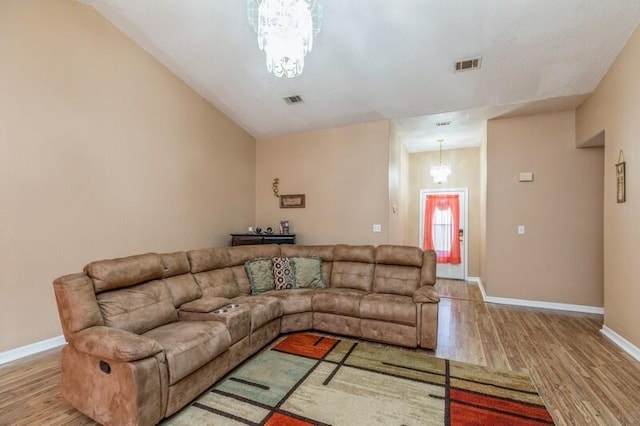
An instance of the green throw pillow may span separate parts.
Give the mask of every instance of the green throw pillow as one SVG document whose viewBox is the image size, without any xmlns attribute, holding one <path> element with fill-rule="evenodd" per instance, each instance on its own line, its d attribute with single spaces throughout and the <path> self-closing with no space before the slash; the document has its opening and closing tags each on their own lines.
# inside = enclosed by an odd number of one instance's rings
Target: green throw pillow
<svg viewBox="0 0 640 426">
<path fill-rule="evenodd" d="M 323 278 L 322 271 L 322 261 L 320 258 L 312 257 L 292 257 L 295 267 L 295 288 L 310 288 L 314 289 L 321 288 L 326 288 L 326 284 Z"/>
<path fill-rule="evenodd" d="M 273 290 L 275 286 L 273 270 L 273 266 L 271 258 L 256 258 L 245 263 L 245 268 L 250 284 L 252 294 L 260 294 L 270 290 Z"/>
</svg>

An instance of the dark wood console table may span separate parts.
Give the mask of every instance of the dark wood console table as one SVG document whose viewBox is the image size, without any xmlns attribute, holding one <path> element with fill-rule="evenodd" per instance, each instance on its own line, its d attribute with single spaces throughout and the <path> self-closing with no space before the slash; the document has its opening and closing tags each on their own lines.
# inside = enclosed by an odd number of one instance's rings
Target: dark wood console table
<svg viewBox="0 0 640 426">
<path fill-rule="evenodd" d="M 231 234 L 232 238 L 232 246 L 247 245 L 278 244 L 295 244 L 295 234 Z"/>
</svg>

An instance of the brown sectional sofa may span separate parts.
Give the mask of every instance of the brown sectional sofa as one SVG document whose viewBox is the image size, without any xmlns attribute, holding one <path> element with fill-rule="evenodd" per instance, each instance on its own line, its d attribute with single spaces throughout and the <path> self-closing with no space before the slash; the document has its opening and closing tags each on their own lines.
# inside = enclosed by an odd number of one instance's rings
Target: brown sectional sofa
<svg viewBox="0 0 640 426">
<path fill-rule="evenodd" d="M 89 263 L 82 273 L 63 276 L 53 282 L 64 335 L 68 343 L 62 350 L 63 394 L 77 409 L 104 425 L 154 424 L 178 411 L 223 376 L 280 334 L 310 329 L 410 347 L 436 348 L 439 297 L 434 292 L 436 253 L 405 246 L 320 246 L 268 245 L 213 248 L 165 254 L 152 253 Z M 322 275 L 328 288 L 275 290 L 253 296 L 244 263 L 257 258 L 290 257 L 294 256 L 322 258 Z"/>
</svg>

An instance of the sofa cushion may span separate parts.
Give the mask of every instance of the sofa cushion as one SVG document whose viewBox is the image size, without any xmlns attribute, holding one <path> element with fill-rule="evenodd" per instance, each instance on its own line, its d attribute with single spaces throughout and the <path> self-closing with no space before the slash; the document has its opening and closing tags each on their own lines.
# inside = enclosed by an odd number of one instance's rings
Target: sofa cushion
<svg viewBox="0 0 640 426">
<path fill-rule="evenodd" d="M 181 321 L 162 326 L 149 331 L 143 335 L 156 341 L 164 348 L 169 374 L 169 385 L 172 385 L 209 362 L 229 348 L 231 340 L 228 330 L 223 323 L 214 321 Z"/>
<path fill-rule="evenodd" d="M 194 274 L 194 277 L 199 287 L 201 288 L 203 296 L 212 297 L 221 297 L 232 298 L 236 296 L 240 293 L 235 281 L 235 278 L 229 267 L 221 269 L 210 270 Z"/>
<path fill-rule="evenodd" d="M 405 266 L 377 264 L 375 269 L 373 290 L 377 293 L 382 293 L 395 294 L 407 296 L 412 296 L 419 287 L 421 268 L 413 266 Z"/>
<path fill-rule="evenodd" d="M 248 278 L 250 282 L 251 290 L 252 294 L 260 294 L 275 288 L 273 268 L 273 263 L 271 258 L 258 258 L 256 259 L 250 260 L 245 263 L 245 267 Z"/>
<path fill-rule="evenodd" d="M 422 267 L 423 255 L 423 251 L 417 247 L 393 245 L 381 245 L 376 248 L 375 253 L 375 262 L 378 264 L 396 265 L 407 266 Z"/>
<path fill-rule="evenodd" d="M 291 259 L 295 266 L 295 288 L 326 288 L 326 284 L 322 272 L 322 261 L 320 258 L 312 257 L 292 257 Z"/>
<path fill-rule="evenodd" d="M 345 261 L 335 261 L 333 265 L 331 279 L 331 288 L 348 288 L 366 291 L 371 291 L 373 284 L 373 278 L 375 267 L 375 263 L 368 263 Z"/>
<path fill-rule="evenodd" d="M 97 294 L 96 298 L 106 326 L 129 331 L 137 334 L 141 334 L 156 327 L 178 320 L 177 313 L 168 289 L 163 281 L 157 280 L 134 286 Z"/>
<path fill-rule="evenodd" d="M 291 290 L 271 291 L 262 294 L 264 295 L 277 298 L 282 306 L 284 315 L 307 312 L 312 312 L 312 299 L 316 292 L 314 289 L 292 289 Z"/>
<path fill-rule="evenodd" d="M 367 245 L 363 246 L 356 246 L 339 244 L 334 247 L 334 261 L 348 261 L 352 262 L 375 263 L 375 247 Z"/>
<path fill-rule="evenodd" d="M 164 269 L 161 257 L 157 254 L 153 253 L 146 254 L 137 255 L 121 258 L 103 260 L 92 262 L 85 266 L 84 270 L 93 280 L 96 293 L 109 290 L 130 286 L 163 277 Z"/>
<path fill-rule="evenodd" d="M 281 256 L 290 257 L 318 258 L 322 260 L 322 275 L 326 284 L 330 283 L 333 261 L 334 249 L 334 245 L 301 246 L 300 245 L 281 245 L 280 248 L 281 252 Z"/>
<path fill-rule="evenodd" d="M 274 284 L 275 284 L 274 290 L 282 290 L 294 288 L 296 281 L 296 270 L 294 261 L 285 257 L 273 257 L 272 260 Z"/>
<path fill-rule="evenodd" d="M 360 313 L 360 302 L 367 293 L 361 290 L 332 288 L 319 291 L 314 295 L 312 302 L 313 311 L 318 312 L 355 317 L 359 317 Z"/>
<path fill-rule="evenodd" d="M 229 254 L 230 264 L 232 266 L 243 265 L 248 261 L 258 258 L 271 258 L 280 256 L 280 246 L 276 245 L 244 245 L 242 246 L 236 246 L 227 248 Z"/>
<path fill-rule="evenodd" d="M 277 298 L 261 295 L 255 296 L 240 296 L 232 299 L 232 302 L 241 306 L 248 305 L 251 307 L 251 331 L 253 332 L 257 330 L 261 327 L 275 319 L 280 318 L 283 314 L 283 310 L 282 306 Z"/>
<path fill-rule="evenodd" d="M 187 273 L 179 275 L 173 276 L 163 279 L 169 291 L 175 307 L 178 307 L 183 304 L 194 300 L 202 296 L 202 292 L 191 273 Z"/>
<path fill-rule="evenodd" d="M 226 248 L 208 248 L 204 249 L 194 250 L 186 252 L 189 258 L 192 273 L 197 273 L 205 271 L 224 268 L 230 266 L 231 264 L 228 252 Z"/>
<path fill-rule="evenodd" d="M 173 276 L 189 273 L 190 271 L 190 265 L 187 253 L 183 252 L 175 252 L 169 253 L 160 254 L 163 266 L 163 278 L 167 278 Z"/>
<path fill-rule="evenodd" d="M 391 294 L 369 294 L 364 297 L 360 304 L 360 317 L 363 319 L 371 319 L 413 326 L 417 324 L 417 308 L 411 297 Z"/>
</svg>

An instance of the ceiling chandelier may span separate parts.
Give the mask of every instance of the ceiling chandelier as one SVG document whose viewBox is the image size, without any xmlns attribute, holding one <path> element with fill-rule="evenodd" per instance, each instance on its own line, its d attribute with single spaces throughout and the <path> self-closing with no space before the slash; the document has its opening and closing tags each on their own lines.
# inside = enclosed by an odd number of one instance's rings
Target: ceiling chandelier
<svg viewBox="0 0 640 426">
<path fill-rule="evenodd" d="M 442 163 L 442 144 L 443 140 L 439 139 L 438 141 L 440 145 L 440 160 L 438 165 L 432 165 L 430 168 L 430 174 L 433 179 L 434 183 L 440 184 L 447 183 L 448 177 L 451 173 L 451 169 L 449 165 Z"/>
<path fill-rule="evenodd" d="M 259 48 L 265 52 L 267 69 L 277 77 L 286 76 L 290 78 L 301 74 L 304 66 L 304 56 L 313 49 L 313 37 L 319 33 L 322 20 L 322 8 L 316 0 L 247 0 L 249 21 L 257 35 Z"/>
</svg>

